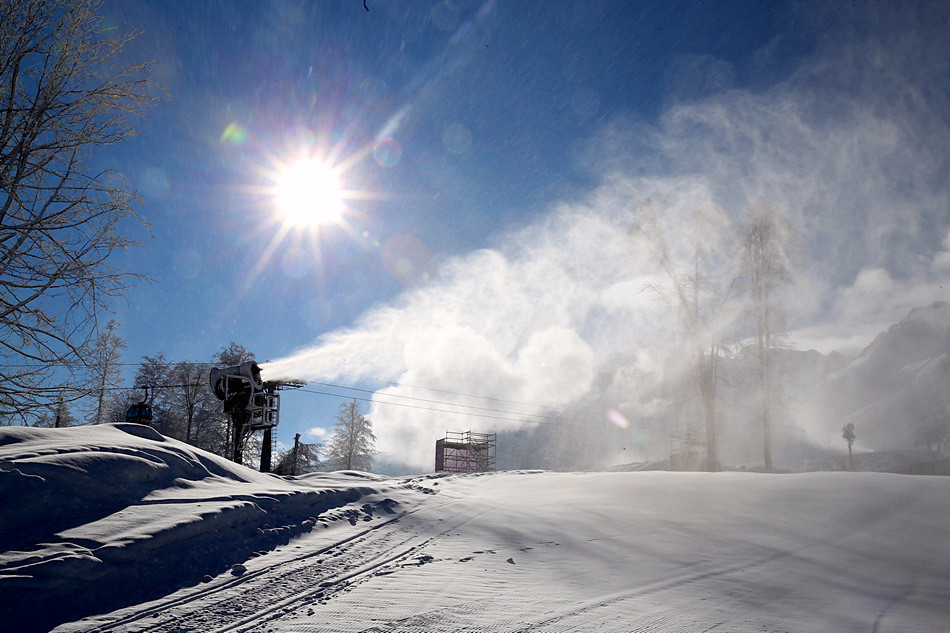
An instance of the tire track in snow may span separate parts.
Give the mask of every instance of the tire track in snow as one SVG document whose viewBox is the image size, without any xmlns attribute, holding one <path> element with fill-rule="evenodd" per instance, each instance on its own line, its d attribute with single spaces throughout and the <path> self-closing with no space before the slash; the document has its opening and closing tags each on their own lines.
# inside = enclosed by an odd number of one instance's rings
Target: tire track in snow
<svg viewBox="0 0 950 633">
<path fill-rule="evenodd" d="M 319 598 L 329 599 L 330 594 L 345 590 L 352 582 L 379 570 L 388 564 L 406 559 L 431 541 L 431 538 L 409 546 L 395 554 L 382 558 L 374 558 L 350 572 L 340 576 L 332 577 L 324 581 L 315 589 L 294 595 L 265 608 L 224 626 L 213 630 L 213 633 L 238 632 L 257 629 L 264 623 L 280 618 L 285 613 L 292 610 L 298 605 L 307 603 Z"/>
</svg>

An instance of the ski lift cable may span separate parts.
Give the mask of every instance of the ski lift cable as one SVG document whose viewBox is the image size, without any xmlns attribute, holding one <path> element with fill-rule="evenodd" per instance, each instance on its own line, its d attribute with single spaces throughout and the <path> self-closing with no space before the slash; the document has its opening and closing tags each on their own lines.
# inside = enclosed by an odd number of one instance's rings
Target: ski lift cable
<svg viewBox="0 0 950 633">
<path fill-rule="evenodd" d="M 359 400 L 365 402 L 383 404 L 390 406 L 400 406 L 438 412 L 479 417 L 525 423 L 525 418 L 509 418 L 479 413 L 472 411 L 466 411 L 439 409 L 404 403 L 375 399 L 367 397 L 357 397 L 342 393 L 331 393 L 302 388 L 297 391 L 316 395 Z M 406 398 L 439 405 L 484 411 L 491 413 L 526 416 L 542 417 L 542 420 L 527 420 L 531 423 L 554 423 L 569 424 L 573 422 L 565 420 L 553 420 L 549 418 L 545 418 L 540 414 L 521 413 L 509 411 L 434 400 L 429 400 L 393 394 L 386 394 L 391 397 L 398 398 Z M 132 387 L 107 387 L 88 390 L 89 394 L 105 391 L 110 392 L 125 391 L 132 392 L 144 388 L 144 386 Z M 196 387 L 198 383 L 189 384 L 173 384 L 149 385 L 149 389 L 153 390 L 173 388 Z M 346 390 L 354 390 L 354 388 L 326 383 L 316 383 L 324 386 Z M 375 393 L 371 391 L 360 389 L 356 391 L 367 393 Z"/>
<path fill-rule="evenodd" d="M 457 403 L 434 400 L 430 400 L 395 394 L 385 394 L 389 397 L 416 400 L 432 404 L 484 411 L 495 413 L 535 417 L 544 417 L 543 414 L 534 414 L 479 407 Z M 297 391 L 318 395 L 345 398 L 351 398 L 367 402 L 377 402 L 394 406 L 413 406 L 390 401 L 383 401 L 365 397 L 356 397 L 343 393 L 331 393 L 302 388 Z M 103 391 L 110 392 L 117 392 L 126 391 L 131 392 L 145 388 L 141 384 L 131 387 L 98 387 L 85 390 L 88 395 Z M 150 390 L 192 387 L 200 386 L 199 382 L 188 384 L 170 384 L 148 385 Z M 375 393 L 370 390 L 360 389 L 328 383 L 313 383 L 332 388 L 344 390 L 353 390 L 364 393 Z M 63 387 L 50 387 L 55 390 L 72 390 L 75 388 Z M 479 415 L 475 413 L 466 413 L 466 415 Z M 456 411 L 443 411 L 451 413 L 459 413 Z"/>
<path fill-rule="evenodd" d="M 552 409 L 550 405 L 538 404 L 461 392 L 431 387 L 401 383 L 389 380 L 346 374 L 339 375 L 363 381 L 383 383 L 393 386 L 419 389 L 452 395 L 538 408 L 539 409 Z M 397 394 L 386 394 L 392 397 L 402 398 L 452 406 L 459 406 L 495 412 L 536 417 L 543 417 L 545 413 L 527 413 L 466 405 Z M 310 384 L 317 384 L 331 388 L 349 390 L 367 393 L 376 393 L 372 390 L 356 388 L 332 383 L 316 382 Z M 206 366 L 213 366 L 213 363 L 190 361 L 169 362 L 168 366 L 180 364 Z M 196 385 L 170 384 L 172 385 L 153 385 L 155 389 L 176 388 L 182 388 Z M 105 387 L 105 391 L 119 391 L 129 389 L 128 387 Z M 142 363 L 119 363 L 117 365 L 131 367 L 140 366 Z M 75 390 L 75 387 L 50 387 L 55 390 Z M 104 390 L 101 388 L 89 389 L 87 393 L 94 393 Z M 80 364 L 64 364 L 60 366 L 81 367 Z M 559 411 L 570 411 L 569 407 Z"/>
<path fill-rule="evenodd" d="M 545 408 L 550 406 L 541 404 L 494 397 L 419 385 L 403 383 L 396 381 L 342 373 L 338 375 L 361 381 L 382 383 L 397 387 L 403 387 L 423 390 L 459 396 L 531 407 Z M 171 367 L 180 364 L 213 367 L 214 363 L 194 361 L 169 361 L 166 366 Z M 56 366 L 75 368 L 87 367 L 80 363 L 61 363 Z M 46 365 L 36 364 L 10 364 L 3 367 L 40 367 Z M 319 384 L 336 388 L 355 389 L 342 385 L 319 382 L 312 382 L 312 384 Z M 131 367 L 138 367 L 142 363 L 117 363 L 116 366 Z M 158 387 L 180 387 L 184 385 L 166 385 Z M 409 396 L 399 396 L 401 397 L 412 398 Z"/>
<path fill-rule="evenodd" d="M 486 411 L 533 417 L 544 417 L 544 413 L 532 413 L 482 407 L 461 403 L 449 402 L 404 395 L 386 393 L 384 396 L 404 399 L 435 404 L 455 406 L 463 407 L 469 409 Z M 365 389 L 321 382 L 311 382 L 307 384 L 319 385 L 332 388 L 341 389 L 363 393 L 375 394 L 377 391 L 369 389 Z M 524 406 L 540 407 L 541 405 L 528 404 L 524 403 Z M 464 394 L 453 394 L 456 395 L 466 395 Z M 455 393 L 446 391 L 445 393 Z"/>
<path fill-rule="evenodd" d="M 545 417 L 540 414 L 520 414 L 516 412 L 478 407 L 455 403 L 414 398 L 432 404 L 454 407 L 456 409 L 443 409 L 402 402 L 398 402 L 351 395 L 340 393 L 333 393 L 302 388 L 297 391 L 320 396 L 349 399 L 387 406 L 393 406 L 453 415 L 459 415 L 526 424 L 571 426 L 591 430 L 596 429 L 599 425 L 592 425 L 574 418 L 555 418 Z M 109 387 L 87 390 L 87 395 L 102 391 L 114 392 L 119 391 L 133 391 L 144 388 L 136 385 L 135 387 Z M 159 389 L 193 387 L 199 386 L 197 382 L 189 384 L 174 384 L 150 385 L 149 389 Z M 342 389 L 353 389 L 345 386 L 329 385 Z M 72 388 L 64 387 L 56 387 L 51 389 L 67 390 Z M 526 420 L 525 416 L 541 418 L 533 420 Z M 406 396 L 390 395 L 390 397 L 407 398 Z M 505 415 L 518 415 L 522 417 L 505 417 Z M 498 413 L 504 415 L 493 415 L 489 413 Z M 483 412 L 464 409 L 476 409 Z"/>
<path fill-rule="evenodd" d="M 328 396 L 336 398 L 347 398 L 358 401 L 395 407 L 402 407 L 424 411 L 432 411 L 436 413 L 446 413 L 452 415 L 462 415 L 509 422 L 517 422 L 521 424 L 554 424 L 566 426 L 574 426 L 587 429 L 596 428 L 589 423 L 585 423 L 577 419 L 551 418 L 546 418 L 538 420 L 527 420 L 523 418 L 513 418 L 474 412 L 445 409 L 440 409 L 402 402 L 394 402 L 357 396 L 348 396 L 344 394 L 319 391 L 304 388 L 299 391 L 320 396 Z M 440 402 L 433 399 L 426 402 L 465 409 L 470 407 L 466 405 L 449 402 Z M 513 412 L 490 409 L 484 409 L 491 412 L 513 414 Z"/>
</svg>

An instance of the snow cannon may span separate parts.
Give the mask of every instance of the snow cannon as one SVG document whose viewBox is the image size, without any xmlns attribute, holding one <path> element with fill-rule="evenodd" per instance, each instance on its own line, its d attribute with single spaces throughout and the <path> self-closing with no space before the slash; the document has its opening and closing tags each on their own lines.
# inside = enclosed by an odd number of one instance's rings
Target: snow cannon
<svg viewBox="0 0 950 633">
<path fill-rule="evenodd" d="M 211 369 L 209 376 L 212 390 L 216 397 L 224 402 L 224 412 L 234 418 L 236 415 L 244 419 L 244 425 L 249 432 L 275 426 L 278 422 L 279 404 L 278 383 L 262 381 L 259 365 L 253 361 L 248 361 L 239 365 L 228 367 Z"/>
<path fill-rule="evenodd" d="M 270 468 L 272 428 L 278 425 L 279 417 L 279 403 L 278 384 L 273 382 L 264 382 L 261 378 L 260 367 L 253 361 L 248 361 L 239 365 L 221 368 L 212 368 L 209 376 L 211 389 L 217 398 L 222 401 L 224 411 L 229 417 L 232 425 L 231 442 L 232 460 L 238 463 L 243 463 L 243 452 L 246 441 L 251 434 L 259 430 L 264 430 L 264 436 L 261 457 L 261 472 L 268 472 Z"/>
<path fill-rule="evenodd" d="M 232 459 L 237 463 L 243 463 L 243 452 L 247 439 L 256 431 L 264 431 L 261 449 L 261 472 L 269 472 L 273 443 L 272 429 L 279 423 L 279 398 L 278 389 L 299 388 L 306 385 L 306 381 L 292 379 L 272 380 L 266 381 L 262 380 L 260 367 L 255 361 L 247 361 L 239 365 L 220 368 L 212 368 L 209 375 L 211 389 L 217 398 L 222 401 L 224 411 L 229 417 L 232 425 L 231 440 Z"/>
<path fill-rule="evenodd" d="M 264 386 L 261 379 L 260 368 L 256 362 L 248 361 L 239 365 L 222 368 L 212 368 L 210 372 L 210 381 L 212 390 L 217 398 L 224 402 L 224 409 L 226 413 L 241 411 L 251 411 L 255 400 L 254 396 L 264 391 Z"/>
</svg>

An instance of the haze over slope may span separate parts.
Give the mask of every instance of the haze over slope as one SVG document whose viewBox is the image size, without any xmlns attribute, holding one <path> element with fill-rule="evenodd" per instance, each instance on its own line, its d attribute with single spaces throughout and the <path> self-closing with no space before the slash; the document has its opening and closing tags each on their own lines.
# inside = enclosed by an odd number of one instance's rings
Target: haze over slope
<svg viewBox="0 0 950 633">
<path fill-rule="evenodd" d="M 944 447 L 950 445 L 950 396 L 945 386 L 950 383 L 950 304 L 938 302 L 917 308 L 876 337 L 860 355 L 826 354 L 813 350 L 778 349 L 773 352 L 774 400 L 777 413 L 773 439 L 775 468 L 792 471 L 810 470 L 814 462 L 827 462 L 832 455 L 847 456 L 847 446 L 840 434 L 844 423 L 856 424 L 855 451 L 921 451 L 914 461 L 934 459 L 920 439 L 926 428 L 944 438 Z M 642 461 L 657 461 L 669 458 L 672 435 L 692 429 L 700 439 L 704 438 L 692 376 L 689 371 L 671 372 L 644 360 L 639 352 L 621 355 L 597 370 L 588 395 L 571 406 L 521 430 L 504 432 L 498 449 L 499 463 L 508 468 L 586 469 Z M 758 389 L 758 360 L 752 348 L 720 361 L 721 384 L 718 427 L 722 460 L 727 468 L 762 467 L 761 405 Z"/>
</svg>

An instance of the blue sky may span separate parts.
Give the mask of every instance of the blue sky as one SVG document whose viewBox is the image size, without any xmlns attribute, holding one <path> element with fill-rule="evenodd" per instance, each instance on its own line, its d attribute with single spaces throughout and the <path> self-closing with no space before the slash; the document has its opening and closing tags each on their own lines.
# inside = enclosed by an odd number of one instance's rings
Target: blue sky
<svg viewBox="0 0 950 633">
<path fill-rule="evenodd" d="M 150 112 L 139 136 L 99 158 L 124 172 L 144 200 L 140 213 L 152 228 L 129 225 L 144 247 L 125 252 L 118 264 L 155 280 L 132 290 L 129 305 L 116 306 L 128 362 L 161 353 L 171 360 L 206 360 L 232 340 L 312 381 L 365 389 L 351 392 L 311 384 L 312 390 L 344 395 L 286 392 L 279 438 L 328 428 L 343 397 L 367 398 L 385 458 L 425 467 L 435 439 L 448 430 L 503 428 L 521 415 L 589 398 L 598 368 L 618 353 L 633 353 L 644 372 L 655 362 L 646 350 L 667 334 L 668 317 L 636 290 L 654 273 L 628 239 L 635 209 L 647 199 L 665 201 L 672 215 L 703 205 L 739 218 L 755 202 L 776 203 L 805 236 L 807 261 L 791 326 L 798 347 L 854 352 L 913 307 L 949 297 L 943 285 L 950 267 L 948 4 L 706 2 L 380 2 L 256 2 L 155 1 L 105 1 L 105 24 L 142 32 L 125 51 L 129 62 L 150 60 L 172 100 Z M 342 187 L 351 193 L 340 222 L 311 227 L 287 227 L 274 198 L 277 172 L 304 154 L 337 166 Z M 449 404 L 481 407 L 494 418 L 446 414 Z M 634 401 L 603 405 L 636 416 Z"/>
</svg>

